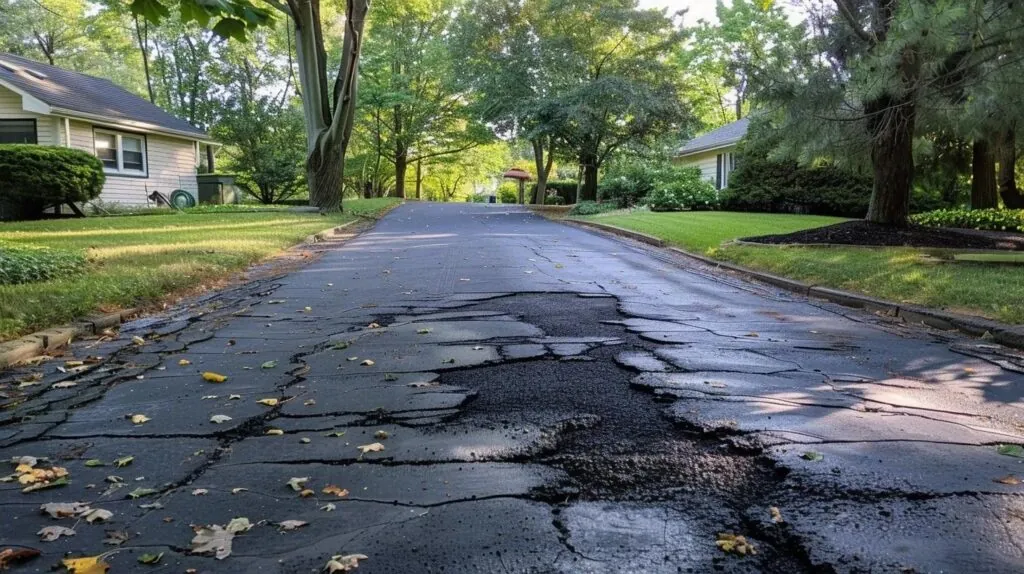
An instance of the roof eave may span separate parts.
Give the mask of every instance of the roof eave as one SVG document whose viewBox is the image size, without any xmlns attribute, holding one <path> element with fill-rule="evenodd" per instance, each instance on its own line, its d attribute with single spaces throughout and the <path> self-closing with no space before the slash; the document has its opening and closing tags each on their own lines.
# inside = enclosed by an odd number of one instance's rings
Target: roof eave
<svg viewBox="0 0 1024 574">
<path fill-rule="evenodd" d="M 679 158 L 697 154 L 736 146 L 743 138 L 738 138 L 734 140 L 726 142 L 721 142 L 714 144 L 686 150 L 682 149 L 678 150 L 676 157 Z"/>
<path fill-rule="evenodd" d="M 24 111 L 45 115 L 49 115 L 52 109 L 48 104 L 13 84 L 0 78 L 0 86 L 1 86 L 19 95 L 22 99 L 22 107 Z"/>
<path fill-rule="evenodd" d="M 202 132 L 193 132 L 175 129 L 139 121 L 118 119 L 96 114 L 81 112 L 64 108 L 52 107 L 50 113 L 75 119 L 84 119 L 96 123 L 104 124 L 111 127 L 131 129 L 157 133 L 187 139 L 207 142 L 212 140 L 208 133 Z"/>
</svg>

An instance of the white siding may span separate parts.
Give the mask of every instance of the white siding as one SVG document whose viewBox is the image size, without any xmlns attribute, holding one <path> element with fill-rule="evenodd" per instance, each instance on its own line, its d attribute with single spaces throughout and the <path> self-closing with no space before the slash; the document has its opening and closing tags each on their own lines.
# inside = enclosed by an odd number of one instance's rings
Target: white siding
<svg viewBox="0 0 1024 574">
<path fill-rule="evenodd" d="M 147 205 L 148 195 L 154 191 L 159 191 L 169 198 L 172 191 L 183 188 L 197 198 L 197 187 L 195 161 L 195 144 L 193 140 L 180 139 L 154 134 L 145 134 L 148 177 L 122 176 L 108 173 L 100 200 L 125 205 Z M 71 120 L 72 147 L 94 153 L 93 125 L 85 122 Z M 112 128 L 102 127 L 108 130 Z"/>
<path fill-rule="evenodd" d="M 0 87 L 0 119 L 25 119 L 32 118 L 36 119 L 37 131 L 37 143 L 41 145 L 60 145 L 56 138 L 56 118 L 49 116 L 45 116 L 31 112 L 24 111 L 20 95 L 4 87 Z"/>
<path fill-rule="evenodd" d="M 715 185 L 718 166 L 718 155 L 723 155 L 723 161 L 727 161 L 730 154 L 735 152 L 735 146 L 722 148 L 683 157 L 678 160 L 680 164 L 686 167 L 698 167 L 701 171 L 703 178 Z"/>
</svg>

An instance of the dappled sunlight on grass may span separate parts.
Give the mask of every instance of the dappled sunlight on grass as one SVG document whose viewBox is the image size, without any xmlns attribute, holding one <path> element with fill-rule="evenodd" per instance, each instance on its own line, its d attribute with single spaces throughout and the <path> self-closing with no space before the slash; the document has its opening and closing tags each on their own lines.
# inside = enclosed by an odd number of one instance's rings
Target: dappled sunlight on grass
<svg viewBox="0 0 1024 574">
<path fill-rule="evenodd" d="M 213 240 L 182 243 L 154 243 L 96 248 L 90 248 L 86 252 L 90 260 L 103 260 L 133 255 L 172 253 L 179 253 L 184 256 L 190 256 L 203 253 L 210 250 L 216 250 L 236 252 L 262 252 L 279 246 L 281 242 L 270 239 L 237 239 L 233 240 Z"/>
</svg>

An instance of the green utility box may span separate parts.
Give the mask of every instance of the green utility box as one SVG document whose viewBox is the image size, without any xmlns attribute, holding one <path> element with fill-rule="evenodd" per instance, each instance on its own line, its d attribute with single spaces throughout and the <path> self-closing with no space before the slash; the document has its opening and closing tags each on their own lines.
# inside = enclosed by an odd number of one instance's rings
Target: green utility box
<svg viewBox="0 0 1024 574">
<path fill-rule="evenodd" d="M 200 204 L 231 204 L 240 203 L 241 199 L 241 193 L 235 185 L 235 176 L 232 174 L 197 174 L 198 190 L 198 198 Z"/>
</svg>

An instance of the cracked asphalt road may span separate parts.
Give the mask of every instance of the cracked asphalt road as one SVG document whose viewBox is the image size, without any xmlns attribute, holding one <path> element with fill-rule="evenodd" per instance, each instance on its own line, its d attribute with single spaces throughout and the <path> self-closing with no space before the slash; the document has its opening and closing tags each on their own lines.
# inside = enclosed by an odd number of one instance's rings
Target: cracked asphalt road
<svg viewBox="0 0 1024 574">
<path fill-rule="evenodd" d="M 358 572 L 1024 572 L 1024 487 L 1005 478 L 1024 475 L 1024 459 L 998 454 L 996 445 L 1024 443 L 1024 356 L 993 344 L 909 326 L 747 282 L 653 250 L 545 220 L 514 207 L 459 204 L 405 204 L 355 240 L 325 244 L 322 256 L 300 270 L 206 296 L 193 304 L 124 326 L 116 341 L 77 343 L 65 358 L 1 373 L 0 464 L 28 455 L 68 469 L 71 484 L 23 494 L 17 482 L 0 483 L 0 547 L 29 546 L 44 553 L 14 571 L 47 572 L 63 557 L 109 553 L 110 572 L 315 572 L 335 554 L 366 554 Z M 234 539 L 232 555 L 223 560 L 188 553 L 194 525 L 223 525 L 241 515 L 257 525 Z M 86 502 L 114 513 L 106 523 L 51 518 L 39 508 L 49 502 Z M 722 531 L 745 535 L 759 553 L 743 557 L 719 551 L 714 540 Z M 76 535 L 42 543 L 37 532 L 48 525 L 73 528 Z M 286 484 L 291 477 L 305 477 L 312 496 L 302 497 Z M 130 537 L 117 547 L 103 543 L 108 530 Z M 141 553 L 165 553 L 157 565 L 138 564 Z M 228 376 L 221 385 L 203 381 L 204 370 Z M 309 522 L 290 532 L 278 527 L 286 519 Z M 349 490 L 344 498 L 322 492 L 328 484 Z M 376 442 L 385 450 L 362 454 L 356 447 Z M 136 426 L 126 416 L 143 413 L 151 420 Z M 85 366 L 66 368 L 67 358 L 89 359 Z M 135 457 L 127 467 L 110 466 L 125 455 Z"/>
</svg>

